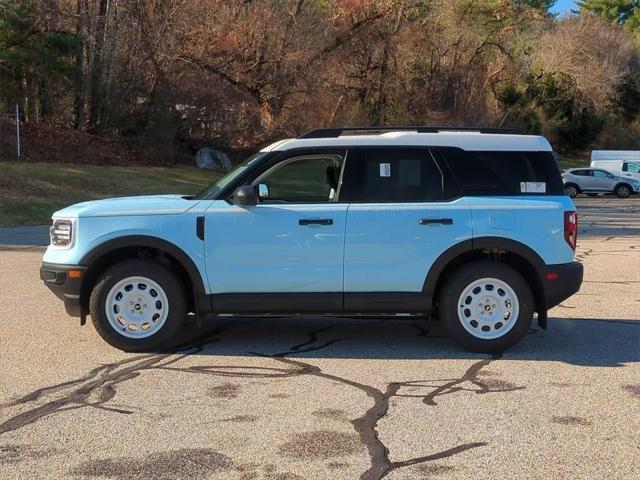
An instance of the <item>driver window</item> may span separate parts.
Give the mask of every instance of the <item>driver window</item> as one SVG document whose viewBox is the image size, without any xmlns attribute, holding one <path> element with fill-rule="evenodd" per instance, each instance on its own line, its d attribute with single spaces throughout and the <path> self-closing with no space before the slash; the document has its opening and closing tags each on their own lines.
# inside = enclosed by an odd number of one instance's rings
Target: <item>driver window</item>
<svg viewBox="0 0 640 480">
<path fill-rule="evenodd" d="M 606 172 L 602 170 L 595 170 L 594 172 L 594 176 L 600 178 L 608 178 L 609 174 Z"/>
<path fill-rule="evenodd" d="M 622 170 L 626 172 L 639 173 L 640 171 L 640 164 L 634 163 L 625 163 L 623 164 L 623 168 Z"/>
<path fill-rule="evenodd" d="M 253 186 L 257 187 L 258 193 L 261 203 L 318 203 L 337 202 L 338 196 L 339 182 L 344 159 L 338 155 L 330 155 L 308 155 L 291 158 L 278 163 L 269 169 L 252 182 Z"/>
</svg>

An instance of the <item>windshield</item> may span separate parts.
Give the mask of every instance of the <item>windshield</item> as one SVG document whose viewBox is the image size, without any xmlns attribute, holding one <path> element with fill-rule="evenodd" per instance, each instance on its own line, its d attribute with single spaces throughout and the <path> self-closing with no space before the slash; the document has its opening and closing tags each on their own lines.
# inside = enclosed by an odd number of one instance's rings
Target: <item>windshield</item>
<svg viewBox="0 0 640 480">
<path fill-rule="evenodd" d="M 253 164 L 257 162 L 267 154 L 264 152 L 259 152 L 238 165 L 218 180 L 210 185 L 205 189 L 193 197 L 194 200 L 208 199 L 215 198 L 222 190 L 236 179 Z"/>
</svg>

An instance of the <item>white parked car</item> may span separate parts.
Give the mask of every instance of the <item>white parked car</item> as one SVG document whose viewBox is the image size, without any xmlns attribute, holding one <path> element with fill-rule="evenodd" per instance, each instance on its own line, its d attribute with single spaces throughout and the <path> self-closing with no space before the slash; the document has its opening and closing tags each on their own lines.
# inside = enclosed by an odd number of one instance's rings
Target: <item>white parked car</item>
<svg viewBox="0 0 640 480">
<path fill-rule="evenodd" d="M 589 195 L 595 195 L 599 193 L 613 193 L 622 198 L 627 198 L 633 193 L 640 193 L 640 181 L 630 178 L 617 176 L 610 172 L 602 169 L 586 168 L 575 168 L 564 171 L 562 177 L 564 185 L 565 193 L 572 198 L 581 193 L 585 193 Z"/>
<path fill-rule="evenodd" d="M 640 151 L 603 150 L 594 150 L 591 154 L 591 168 L 604 169 L 619 177 L 630 178 L 636 180 L 640 180 Z"/>
</svg>

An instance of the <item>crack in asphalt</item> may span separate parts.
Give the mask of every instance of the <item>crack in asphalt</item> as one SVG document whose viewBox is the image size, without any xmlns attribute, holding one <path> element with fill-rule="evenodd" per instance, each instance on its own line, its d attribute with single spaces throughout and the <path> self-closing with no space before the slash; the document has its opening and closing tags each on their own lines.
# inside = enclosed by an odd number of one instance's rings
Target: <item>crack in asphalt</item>
<svg viewBox="0 0 640 480">
<path fill-rule="evenodd" d="M 310 375 L 359 389 L 375 402 L 363 415 L 350 421 L 368 451 L 371 465 L 360 477 L 361 480 L 380 480 L 396 469 L 449 457 L 471 449 L 486 446 L 488 442 L 476 442 L 459 445 L 443 451 L 428 455 L 400 461 L 392 462 L 389 457 L 389 449 L 380 438 L 377 430 L 378 422 L 388 414 L 390 398 L 397 397 L 415 397 L 415 395 L 402 395 L 397 392 L 403 387 L 427 386 L 428 381 L 392 382 L 387 385 L 384 391 L 369 385 L 324 372 L 320 367 L 298 360 L 285 358 L 286 354 L 299 353 L 292 348 L 288 351 L 269 355 L 253 352 L 257 355 L 271 358 L 275 360 L 298 368 L 301 375 Z M 495 355 L 490 358 L 475 362 L 460 378 L 450 379 L 443 386 L 438 386 L 429 394 L 422 396 L 424 404 L 436 406 L 435 397 L 462 391 L 471 391 L 478 394 L 501 392 L 508 392 L 526 388 L 509 386 L 505 388 L 494 389 L 477 378 L 482 369 L 495 360 L 501 359 L 503 355 Z M 459 386 L 467 381 L 479 387 L 472 391 Z M 419 332 L 418 336 L 427 336 L 427 331 L 415 324 L 413 325 Z M 317 350 L 336 342 L 331 341 L 312 349 Z M 312 339 L 316 338 L 316 331 L 308 333 Z M 303 344 L 308 345 L 312 344 L 313 340 Z"/>
<path fill-rule="evenodd" d="M 360 475 L 360 480 L 380 480 L 397 469 L 450 457 L 472 449 L 486 446 L 488 442 L 472 442 L 459 445 L 431 454 L 398 461 L 391 461 L 388 447 L 379 437 L 378 424 L 388 413 L 391 399 L 395 397 L 420 397 L 427 406 L 438 406 L 435 398 L 463 391 L 481 394 L 513 391 L 525 388 L 502 382 L 495 389 L 477 377 L 482 369 L 494 361 L 500 359 L 500 355 L 474 362 L 460 378 L 395 382 L 389 383 L 382 389 L 322 371 L 321 367 L 286 356 L 325 349 L 344 339 L 331 339 L 321 343 L 317 335 L 329 331 L 335 325 L 328 325 L 307 333 L 309 339 L 282 352 L 271 354 L 248 352 L 254 355 L 284 364 L 288 368 L 226 365 L 201 365 L 182 367 L 174 365 L 181 360 L 198 353 L 212 343 L 221 340 L 217 337 L 226 330 L 226 326 L 210 331 L 177 352 L 142 355 L 98 367 L 78 379 L 39 389 L 0 407 L 6 408 L 36 401 L 47 395 L 72 387 L 71 391 L 63 396 L 19 414 L 0 424 L 0 434 L 21 428 L 53 414 L 86 407 L 91 407 L 121 414 L 132 414 L 132 411 L 104 405 L 116 396 L 118 384 L 135 378 L 145 371 L 154 369 L 188 373 L 204 374 L 220 377 L 251 378 L 286 378 L 308 375 L 355 388 L 371 399 L 374 403 L 361 416 L 350 421 L 360 440 L 368 452 L 370 467 Z M 423 395 L 401 394 L 400 388 L 433 388 L 431 392 Z M 419 336 L 428 336 L 427 330 L 414 323 Z M 464 387 L 465 382 L 477 387 L 472 389 Z M 436 382 L 446 382 L 441 385 L 432 385 Z"/>
<path fill-rule="evenodd" d="M 132 411 L 102 405 L 114 398 L 117 392 L 115 386 L 121 383 L 136 378 L 142 371 L 150 369 L 160 362 L 176 354 L 173 353 L 159 353 L 142 355 L 94 368 L 86 375 L 78 379 L 38 389 L 13 401 L 0 405 L 0 410 L 37 401 L 42 397 L 59 391 L 71 386 L 81 385 L 61 397 L 50 401 L 40 406 L 28 410 L 12 417 L 0 424 L 0 435 L 23 427 L 46 417 L 62 411 L 67 411 L 85 407 L 90 407 L 122 414 L 132 414 Z M 215 336 L 222 332 L 224 327 L 208 332 L 200 338 L 191 340 L 188 349 L 193 351 L 179 355 L 165 364 L 173 363 L 200 350 L 206 345 L 218 340 Z M 97 394 L 97 399 L 92 401 L 92 394 Z"/>
</svg>

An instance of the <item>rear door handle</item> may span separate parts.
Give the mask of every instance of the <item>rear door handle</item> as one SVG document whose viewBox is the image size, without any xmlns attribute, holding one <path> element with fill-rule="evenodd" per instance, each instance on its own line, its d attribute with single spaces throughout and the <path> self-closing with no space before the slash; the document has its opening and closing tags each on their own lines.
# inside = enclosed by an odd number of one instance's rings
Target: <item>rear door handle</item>
<svg viewBox="0 0 640 480">
<path fill-rule="evenodd" d="M 299 225 L 303 226 L 312 225 L 333 225 L 333 219 L 300 219 L 299 221 Z"/>
<path fill-rule="evenodd" d="M 451 218 L 424 218 L 419 220 L 419 224 L 422 225 L 438 224 L 445 225 L 452 225 L 453 223 L 453 219 Z"/>
</svg>

